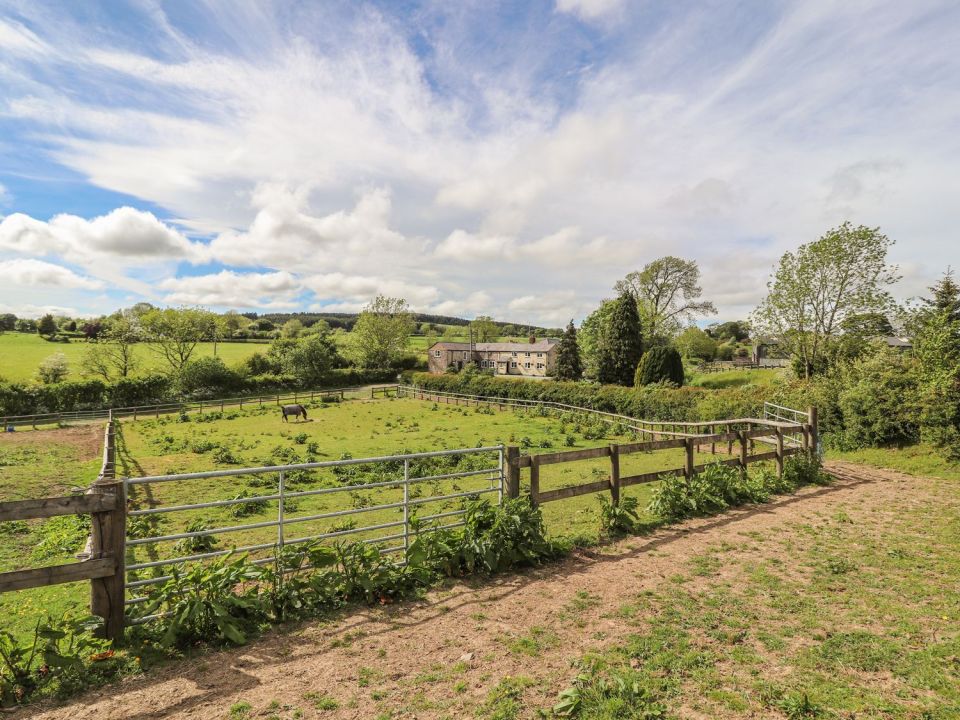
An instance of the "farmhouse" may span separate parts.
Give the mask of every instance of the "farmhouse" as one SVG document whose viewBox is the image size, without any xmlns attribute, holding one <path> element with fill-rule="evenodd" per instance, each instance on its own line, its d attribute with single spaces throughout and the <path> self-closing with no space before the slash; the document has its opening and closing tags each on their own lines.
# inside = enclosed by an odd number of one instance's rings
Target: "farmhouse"
<svg viewBox="0 0 960 720">
<path fill-rule="evenodd" d="M 444 373 L 451 367 L 460 370 L 472 362 L 482 369 L 492 370 L 496 375 L 513 375 L 537 377 L 545 377 L 553 374 L 556 362 L 558 340 L 551 338 L 538 339 L 532 336 L 528 342 L 461 343 L 457 342 L 437 342 L 428 349 L 428 366 L 431 373 Z"/>
</svg>

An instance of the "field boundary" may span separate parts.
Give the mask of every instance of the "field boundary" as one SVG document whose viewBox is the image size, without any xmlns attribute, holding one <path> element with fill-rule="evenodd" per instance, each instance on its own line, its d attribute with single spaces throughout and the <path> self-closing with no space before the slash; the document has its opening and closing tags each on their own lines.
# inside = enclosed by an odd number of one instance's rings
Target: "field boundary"
<svg viewBox="0 0 960 720">
<path fill-rule="evenodd" d="M 307 390 L 213 399 L 205 399 L 145 405 L 22 415 L 12 415 L 0 416 L 0 429 L 28 425 L 32 426 L 98 420 L 110 420 L 124 418 L 137 419 L 141 416 L 154 416 L 195 411 L 199 412 L 223 410 L 228 407 L 238 407 L 243 410 L 244 404 L 262 407 L 266 404 L 278 405 L 289 400 L 295 403 L 335 397 L 342 401 L 349 394 L 359 395 L 369 390 L 372 399 L 377 391 L 385 392 L 395 388 L 395 384 L 383 385 L 367 385 Z"/>
</svg>

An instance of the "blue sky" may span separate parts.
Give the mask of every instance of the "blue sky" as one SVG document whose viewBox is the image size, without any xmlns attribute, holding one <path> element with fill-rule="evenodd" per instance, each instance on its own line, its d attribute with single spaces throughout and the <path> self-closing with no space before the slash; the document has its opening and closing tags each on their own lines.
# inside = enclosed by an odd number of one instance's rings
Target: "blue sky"
<svg viewBox="0 0 960 720">
<path fill-rule="evenodd" d="M 256 310 L 358 309 L 378 292 L 405 297 L 418 310 L 558 325 L 588 313 L 624 274 L 665 253 L 699 260 L 705 296 L 717 303 L 720 320 L 744 317 L 763 296 L 767 275 L 780 254 L 846 220 L 880 227 L 897 242 L 893 258 L 901 268 L 900 297 L 919 294 L 960 257 L 956 236 L 960 157 L 960 6 L 951 2 L 698 2 L 602 0 L 510 2 L 48 2 L 0 0 L 0 311 L 98 313 L 138 301 Z"/>
</svg>

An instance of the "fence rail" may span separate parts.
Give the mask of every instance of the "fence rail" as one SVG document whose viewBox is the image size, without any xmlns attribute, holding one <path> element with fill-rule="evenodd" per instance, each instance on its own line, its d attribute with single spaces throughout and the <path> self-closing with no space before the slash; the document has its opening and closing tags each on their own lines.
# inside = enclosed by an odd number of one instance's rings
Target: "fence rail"
<svg viewBox="0 0 960 720">
<path fill-rule="evenodd" d="M 388 385 L 360 386 L 295 391 L 228 398 L 196 400 L 145 405 L 21 415 L 10 415 L 0 416 L 0 429 L 21 426 L 32 426 L 117 418 L 133 418 L 194 411 L 222 411 L 228 407 L 261 406 L 273 404 L 278 405 L 283 402 L 297 402 L 335 397 L 344 400 L 348 394 L 354 394 L 358 397 L 369 388 L 371 399 L 377 391 L 394 389 L 396 384 Z"/>
</svg>

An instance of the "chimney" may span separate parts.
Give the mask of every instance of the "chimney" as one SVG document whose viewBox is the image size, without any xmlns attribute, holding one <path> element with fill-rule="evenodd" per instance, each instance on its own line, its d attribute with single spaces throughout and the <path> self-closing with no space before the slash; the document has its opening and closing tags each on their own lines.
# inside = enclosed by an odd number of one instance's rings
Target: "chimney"
<svg viewBox="0 0 960 720">
<path fill-rule="evenodd" d="M 529 338 L 529 343 L 533 344 L 536 343 L 537 339 L 536 336 L 532 335 L 530 335 Z"/>
</svg>

